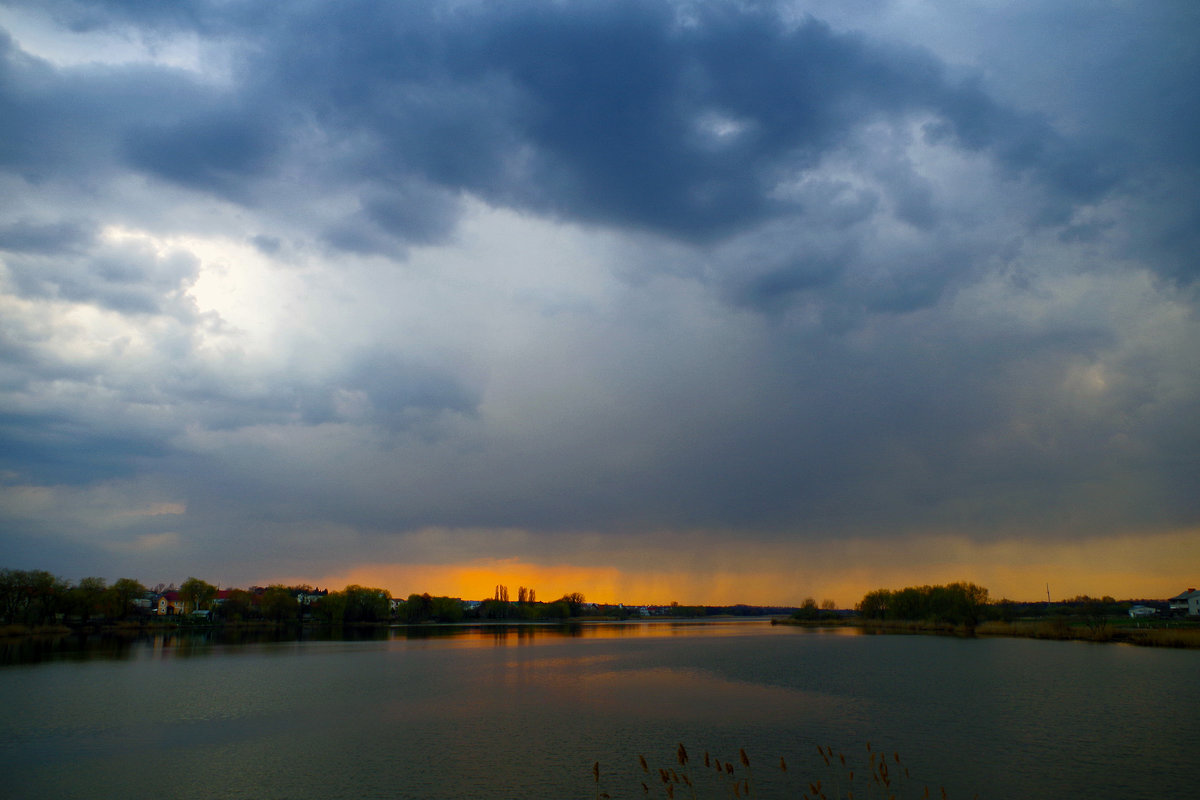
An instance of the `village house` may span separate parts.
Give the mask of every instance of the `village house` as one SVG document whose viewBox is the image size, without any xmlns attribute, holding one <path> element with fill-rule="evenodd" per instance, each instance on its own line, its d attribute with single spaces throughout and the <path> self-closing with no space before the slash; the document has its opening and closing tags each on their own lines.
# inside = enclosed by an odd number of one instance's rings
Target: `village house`
<svg viewBox="0 0 1200 800">
<path fill-rule="evenodd" d="M 1188 588 L 1187 590 L 1169 599 L 1168 602 L 1169 612 L 1174 615 L 1200 616 L 1200 592 L 1193 588 Z"/>
<path fill-rule="evenodd" d="M 184 600 L 179 592 L 173 590 L 164 592 L 158 597 L 157 611 L 158 615 L 162 616 L 175 615 L 181 615 L 189 613 L 191 609 L 191 605 L 188 601 Z"/>
</svg>

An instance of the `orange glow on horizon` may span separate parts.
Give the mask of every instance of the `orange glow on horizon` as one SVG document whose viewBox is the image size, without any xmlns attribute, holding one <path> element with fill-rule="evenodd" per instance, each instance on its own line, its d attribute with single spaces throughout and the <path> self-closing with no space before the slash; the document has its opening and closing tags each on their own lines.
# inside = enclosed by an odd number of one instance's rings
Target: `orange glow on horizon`
<svg viewBox="0 0 1200 800">
<path fill-rule="evenodd" d="M 366 564 L 324 576 L 316 583 L 335 590 L 354 584 L 386 588 L 397 598 L 420 592 L 479 601 L 493 596 L 497 584 L 505 585 L 513 601 L 522 586 L 535 590 L 537 600 L 547 602 L 577 591 L 590 602 L 659 605 L 728 605 L 735 604 L 797 606 L 807 597 L 834 600 L 838 608 L 852 608 L 865 593 L 874 589 L 968 581 L 987 587 L 992 599 L 1045 600 L 1047 582 L 1055 602 L 1084 594 L 1122 599 L 1167 597 L 1200 581 L 1200 537 L 1195 530 L 1051 544 L 1022 538 L 977 543 L 964 537 L 937 535 L 884 541 L 870 540 L 763 544 L 748 553 L 744 544 L 711 544 L 711 559 L 668 570 L 644 567 L 644 563 L 673 563 L 670 557 L 647 560 L 643 551 L 635 564 L 622 563 L 622 553 L 614 551 L 604 564 L 591 552 L 580 556 L 587 564 L 540 564 L 529 558 L 484 559 L 462 564 Z M 291 582 L 313 582 L 302 577 Z"/>
</svg>

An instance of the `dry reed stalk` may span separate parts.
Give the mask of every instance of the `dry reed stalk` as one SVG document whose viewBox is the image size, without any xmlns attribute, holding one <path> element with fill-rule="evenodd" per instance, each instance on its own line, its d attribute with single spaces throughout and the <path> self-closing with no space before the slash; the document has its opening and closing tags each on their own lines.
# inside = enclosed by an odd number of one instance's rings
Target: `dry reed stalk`
<svg viewBox="0 0 1200 800">
<path fill-rule="evenodd" d="M 749 796 L 750 786 L 752 778 L 752 771 L 750 767 L 750 761 L 744 748 L 740 748 L 739 753 L 741 764 L 745 768 L 747 776 L 745 780 L 745 784 L 746 796 Z"/>
<path fill-rule="evenodd" d="M 866 764 L 826 745 L 816 745 L 820 761 L 803 760 L 800 767 L 779 755 L 777 773 L 769 760 L 765 784 L 759 787 L 753 777 L 751 760 L 745 747 L 738 749 L 737 761 L 725 761 L 704 751 L 706 769 L 693 778 L 690 774 L 691 755 L 681 741 L 673 751 L 675 765 L 652 769 L 644 755 L 637 756 L 637 762 L 646 776 L 658 772 L 661 788 L 652 793 L 653 781 L 641 782 L 644 797 L 664 797 L 670 800 L 712 800 L 723 796 L 739 800 L 756 796 L 764 791 L 786 791 L 790 797 L 802 797 L 806 800 L 913 800 L 919 797 L 928 800 L 935 795 L 932 788 L 914 779 L 904 759 L 895 751 L 889 756 L 868 741 Z M 609 796 L 601 793 L 600 767 L 597 761 L 593 766 L 593 776 L 597 784 L 597 797 L 603 800 Z M 816 769 L 816 774 L 805 774 L 805 763 Z M 942 787 L 942 800 L 947 800 L 946 789 Z"/>
<path fill-rule="evenodd" d="M 602 791 L 600 784 L 600 776 L 601 774 L 599 762 L 594 762 L 592 770 L 595 784 L 596 800 L 611 800 L 610 795 L 606 792 Z"/>
</svg>

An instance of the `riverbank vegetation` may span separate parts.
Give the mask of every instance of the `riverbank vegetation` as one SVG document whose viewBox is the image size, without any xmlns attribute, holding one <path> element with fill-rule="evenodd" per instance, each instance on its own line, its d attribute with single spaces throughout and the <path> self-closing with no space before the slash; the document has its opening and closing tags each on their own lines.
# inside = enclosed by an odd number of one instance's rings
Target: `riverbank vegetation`
<svg viewBox="0 0 1200 800">
<path fill-rule="evenodd" d="M 1179 647 L 1200 647 L 1200 622 L 1172 616 L 1166 602 L 1081 596 L 1052 604 L 989 599 L 988 589 L 968 582 L 869 591 L 853 610 L 838 609 L 833 600 L 806 598 L 799 608 L 740 606 L 634 606 L 588 603 L 581 593 L 571 593 L 547 602 L 539 601 L 533 588 L 519 587 L 513 600 L 506 585 L 497 585 L 491 598 L 475 601 L 413 593 L 400 600 L 383 588 L 351 585 L 337 591 L 304 585 L 224 589 L 192 576 L 179 585 L 149 587 L 127 577 L 109 584 L 104 578 L 86 577 L 73 584 L 46 571 L 0 569 L 0 637 L 64 635 L 74 630 L 121 631 L 221 625 L 245 627 L 315 625 L 336 627 L 504 622 L 549 622 L 659 618 L 688 619 L 773 616 L 787 624 L 854 626 L 871 633 L 929 633 L 983 636 L 1009 636 Z M 1148 616 L 1130 617 L 1131 607 L 1153 612 Z"/>
<path fill-rule="evenodd" d="M 1148 646 L 1200 648 L 1200 621 L 1173 614 L 1165 601 L 1143 600 L 1119 601 L 1111 597 L 1078 596 L 1059 602 L 1019 602 L 1006 599 L 990 601 L 987 589 L 968 582 L 934 586 L 907 587 L 899 590 L 881 589 L 867 593 L 850 614 L 817 608 L 811 600 L 784 622 L 797 625 L 852 626 L 869 633 L 925 633 L 966 636 L 1005 636 L 1042 639 L 1124 643 Z M 1131 607 L 1147 611 L 1147 616 L 1130 616 Z"/>
<path fill-rule="evenodd" d="M 232 626 L 245 627 L 310 625 L 345 626 L 485 622 L 561 622 L 571 620 L 620 620 L 645 617 L 696 618 L 719 616 L 747 617 L 786 614 L 794 609 L 743 605 L 727 606 L 632 606 L 588 603 L 581 593 L 569 593 L 548 602 L 539 601 L 533 588 L 519 587 L 513 600 L 506 585 L 496 585 L 493 597 L 478 601 L 414 593 L 401 600 L 383 588 L 351 585 L 339 591 L 303 585 L 223 589 L 200 578 L 189 577 L 179 585 L 147 587 L 132 578 L 122 578 L 111 584 L 99 577 L 86 577 L 73 584 L 46 571 L 0 569 L 0 637 L 64 634 L 76 629 L 109 631 L 174 627 Z"/>
</svg>

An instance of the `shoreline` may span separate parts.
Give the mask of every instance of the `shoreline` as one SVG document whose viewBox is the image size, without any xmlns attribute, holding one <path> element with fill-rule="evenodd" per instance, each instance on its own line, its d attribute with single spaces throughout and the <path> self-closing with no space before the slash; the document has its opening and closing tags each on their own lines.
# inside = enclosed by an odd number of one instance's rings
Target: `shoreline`
<svg viewBox="0 0 1200 800">
<path fill-rule="evenodd" d="M 554 627 L 593 624 L 633 624 L 666 622 L 689 623 L 744 621 L 762 623 L 779 621 L 778 617 L 741 617 L 730 615 L 720 615 L 712 617 L 685 617 L 622 618 L 611 616 L 591 616 L 538 620 L 514 619 L 488 619 L 447 622 L 424 621 L 418 622 L 369 622 L 335 623 L 314 620 L 296 621 L 245 620 L 225 621 L 202 621 L 173 617 L 136 620 L 97 621 L 35 625 L 11 624 L 0 626 L 0 641 L 33 638 L 56 638 L 70 636 L 107 635 L 111 636 L 213 631 L 336 630 L 373 630 L 399 628 L 430 629 L 449 629 L 465 627 Z"/>
<path fill-rule="evenodd" d="M 1033 619 L 1012 621 L 985 621 L 973 627 L 942 622 L 891 620 L 865 620 L 856 617 L 812 620 L 801 620 L 785 617 L 721 617 L 713 621 L 744 621 L 818 629 L 851 629 L 867 635 L 933 635 L 975 638 L 995 637 L 1124 644 L 1140 646 L 1200 649 L 1200 624 L 1185 620 L 1179 623 L 1136 626 L 1106 622 L 1096 625 L 1073 623 L 1064 619 Z M 304 630 L 312 631 L 411 628 L 433 629 L 472 626 L 496 627 L 507 626 L 555 627 L 564 625 L 675 622 L 701 622 L 705 620 L 687 617 L 663 617 L 621 620 L 602 617 L 578 617 L 554 621 L 500 620 L 406 623 L 385 622 L 332 624 L 314 621 L 293 621 L 276 622 L 264 620 L 231 621 L 214 623 L 172 619 L 131 620 L 31 626 L 16 624 L 0 626 L 0 641 L 31 639 L 55 639 L 73 636 L 138 636 L 162 633 L 199 633 L 209 631 L 238 632 Z"/>
<path fill-rule="evenodd" d="M 1124 644 L 1140 646 L 1200 649 L 1200 624 L 1185 622 L 1176 626 L 1132 627 L 1128 625 L 1114 625 L 1107 622 L 1093 627 L 1085 624 L 1073 624 L 1065 620 L 1021 620 L 1012 622 L 988 621 L 971 626 L 932 622 L 893 620 L 866 620 L 852 618 L 829 620 L 799 620 L 787 619 L 772 621 L 777 624 L 816 628 L 853 628 L 868 634 L 911 634 L 957 636 L 967 638 L 995 637 Z"/>
</svg>

